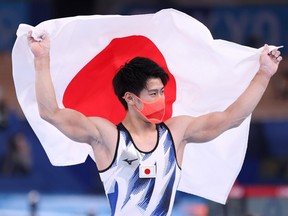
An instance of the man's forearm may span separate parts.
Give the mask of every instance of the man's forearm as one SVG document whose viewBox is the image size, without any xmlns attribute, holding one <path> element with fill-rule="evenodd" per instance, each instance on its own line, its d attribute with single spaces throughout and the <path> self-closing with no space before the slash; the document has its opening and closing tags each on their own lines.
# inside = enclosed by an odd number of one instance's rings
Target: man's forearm
<svg viewBox="0 0 288 216">
<path fill-rule="evenodd" d="M 231 120 L 232 126 L 233 127 L 240 125 L 254 110 L 258 104 L 262 97 L 269 83 L 271 76 L 264 72 L 260 70 L 256 73 L 256 74 L 247 88 L 239 98 L 225 110 L 228 112 Z"/>
<path fill-rule="evenodd" d="M 35 83 L 36 97 L 38 105 L 39 112 L 41 117 L 44 119 L 48 120 L 58 108 L 58 104 L 57 103 L 53 84 L 52 83 L 50 72 L 50 59 L 49 55 L 44 57 L 36 57 L 34 61 L 36 77 Z"/>
</svg>

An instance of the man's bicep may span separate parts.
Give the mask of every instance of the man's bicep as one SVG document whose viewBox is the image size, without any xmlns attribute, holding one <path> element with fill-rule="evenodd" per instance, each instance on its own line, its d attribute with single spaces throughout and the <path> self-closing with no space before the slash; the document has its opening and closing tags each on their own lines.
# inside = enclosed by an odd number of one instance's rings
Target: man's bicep
<svg viewBox="0 0 288 216">
<path fill-rule="evenodd" d="M 215 112 L 197 117 L 191 119 L 188 126 L 187 127 L 184 138 L 186 142 L 191 142 L 200 143 L 209 141 L 215 138 L 225 131 L 227 129 L 226 126 L 226 114 L 223 112 Z"/>
<path fill-rule="evenodd" d="M 99 139 L 100 135 L 98 130 L 91 120 L 81 113 L 77 111 L 70 109 L 60 109 L 54 114 L 53 118 L 50 123 L 53 125 L 69 138 L 77 142 L 81 142 L 91 144 L 92 140 L 95 139 Z"/>
</svg>

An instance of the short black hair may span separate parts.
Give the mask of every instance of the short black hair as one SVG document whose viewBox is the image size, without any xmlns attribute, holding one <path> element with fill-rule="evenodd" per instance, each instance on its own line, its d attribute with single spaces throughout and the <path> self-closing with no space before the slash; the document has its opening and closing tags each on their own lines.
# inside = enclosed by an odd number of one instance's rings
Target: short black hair
<svg viewBox="0 0 288 216">
<path fill-rule="evenodd" d="M 122 98 L 126 92 L 130 92 L 135 94 L 135 95 L 139 96 L 140 92 L 146 87 L 147 81 L 151 78 L 160 78 L 165 87 L 169 79 L 169 75 L 164 69 L 151 59 L 143 57 L 136 57 L 126 63 L 122 66 L 116 74 L 113 79 L 113 85 L 114 91 L 120 101 L 126 110 L 128 109 L 127 102 Z"/>
</svg>

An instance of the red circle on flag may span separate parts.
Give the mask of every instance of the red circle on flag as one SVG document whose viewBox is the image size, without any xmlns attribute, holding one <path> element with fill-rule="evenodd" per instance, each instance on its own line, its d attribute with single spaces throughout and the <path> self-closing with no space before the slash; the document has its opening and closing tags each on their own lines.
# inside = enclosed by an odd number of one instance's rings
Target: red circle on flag
<svg viewBox="0 0 288 216">
<path fill-rule="evenodd" d="M 78 111 L 87 116 L 96 116 L 105 118 L 116 124 L 120 122 L 124 119 L 126 112 L 124 108 L 115 95 L 112 84 L 112 79 L 122 65 L 137 56 L 149 58 L 159 64 L 169 75 L 170 79 L 165 88 L 166 107 L 164 121 L 172 116 L 172 105 L 176 98 L 176 84 L 175 79 L 168 69 L 164 56 L 153 42 L 145 36 L 133 36 L 113 39 L 105 48 L 83 67 L 71 81 L 64 92 L 63 99 L 63 104 L 66 108 L 70 108 Z"/>
<path fill-rule="evenodd" d="M 151 173 L 150 168 L 149 170 L 148 168 L 144 170 L 144 172 L 147 176 L 148 175 Z"/>
</svg>

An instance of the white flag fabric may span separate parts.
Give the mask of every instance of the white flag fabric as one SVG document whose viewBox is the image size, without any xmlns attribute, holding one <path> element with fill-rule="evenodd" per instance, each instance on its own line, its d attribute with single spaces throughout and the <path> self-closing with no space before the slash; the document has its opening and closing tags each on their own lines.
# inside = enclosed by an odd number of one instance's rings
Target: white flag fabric
<svg viewBox="0 0 288 216">
<path fill-rule="evenodd" d="M 80 101 L 89 97 L 89 85 L 93 86 L 97 96 L 105 94 L 106 100 L 98 99 L 94 106 L 87 105 L 82 109 L 87 111 L 86 116 L 92 115 L 98 109 L 106 109 L 114 115 L 118 113 L 117 107 L 107 107 L 106 101 L 113 97 L 113 93 L 107 93 L 112 90 L 111 76 L 105 80 L 106 74 L 101 73 L 102 67 L 116 64 L 115 69 L 126 62 L 118 62 L 117 56 L 127 52 L 138 55 L 138 51 L 149 53 L 151 47 L 145 48 L 146 40 L 156 49 L 166 62 L 167 68 L 175 80 L 175 92 L 171 91 L 175 96 L 171 111 L 173 116 L 186 114 L 196 116 L 210 112 L 223 110 L 229 105 L 236 100 L 245 89 L 259 68 L 259 62 L 260 50 L 221 40 L 215 40 L 208 29 L 201 23 L 188 15 L 173 9 L 165 9 L 153 14 L 123 16 L 117 15 L 99 15 L 70 17 L 45 21 L 34 27 L 20 23 L 17 33 L 17 38 L 12 51 L 13 74 L 17 96 L 19 102 L 27 119 L 42 145 L 51 163 L 56 166 L 62 166 L 84 163 L 88 155 L 93 158 L 92 148 L 86 144 L 73 142 L 54 127 L 40 118 L 37 107 L 34 88 L 35 74 L 32 54 L 27 44 L 27 34 L 30 29 L 37 40 L 45 30 L 50 35 L 51 45 L 51 74 L 60 107 L 65 107 L 65 100 L 71 101 L 72 107 Z M 179 190 L 206 198 L 221 203 L 225 203 L 234 182 L 241 168 L 246 152 L 250 120 L 250 116 L 239 127 L 230 130 L 214 140 L 203 144 L 188 144 L 185 150 Z M 96 56 L 98 59 L 97 68 L 93 68 L 87 64 Z M 144 41 L 142 45 L 134 41 L 139 39 Z M 97 82 L 102 82 L 102 87 L 97 89 Z M 119 43 L 111 48 L 111 44 L 118 40 Z M 88 78 L 84 78 L 86 72 L 90 73 Z M 83 92 L 79 83 L 84 83 Z M 92 82 L 94 74 L 98 78 Z M 72 81 L 79 84 L 72 85 Z M 104 106 L 99 108 L 103 102 Z"/>
</svg>

